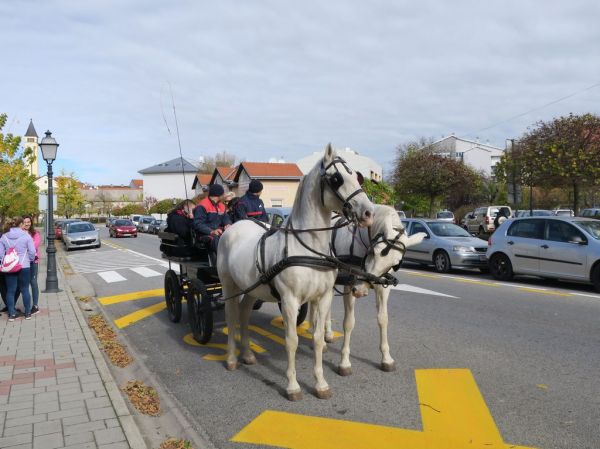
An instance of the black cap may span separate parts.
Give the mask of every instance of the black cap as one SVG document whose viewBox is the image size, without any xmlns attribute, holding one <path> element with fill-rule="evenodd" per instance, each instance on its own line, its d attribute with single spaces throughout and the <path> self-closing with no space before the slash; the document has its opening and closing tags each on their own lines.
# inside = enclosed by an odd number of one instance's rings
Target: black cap
<svg viewBox="0 0 600 449">
<path fill-rule="evenodd" d="M 209 196 L 220 196 L 224 194 L 224 188 L 219 184 L 213 184 L 209 186 L 209 193 L 208 191 Z"/>
</svg>

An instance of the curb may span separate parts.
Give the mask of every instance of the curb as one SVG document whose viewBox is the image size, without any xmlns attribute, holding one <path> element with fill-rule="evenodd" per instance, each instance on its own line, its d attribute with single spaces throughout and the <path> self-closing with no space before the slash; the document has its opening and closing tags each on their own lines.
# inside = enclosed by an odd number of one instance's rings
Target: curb
<svg viewBox="0 0 600 449">
<path fill-rule="evenodd" d="M 75 299 L 73 294 L 63 272 L 62 266 L 57 264 L 58 271 L 60 275 L 64 291 L 67 295 L 70 301 L 87 343 L 102 380 L 106 388 L 109 397 L 114 408 L 128 442 L 132 449 L 148 449 L 148 448 L 135 421 L 133 416 L 130 412 L 117 384 L 116 383 L 96 342 L 89 328 L 81 310 Z"/>
</svg>

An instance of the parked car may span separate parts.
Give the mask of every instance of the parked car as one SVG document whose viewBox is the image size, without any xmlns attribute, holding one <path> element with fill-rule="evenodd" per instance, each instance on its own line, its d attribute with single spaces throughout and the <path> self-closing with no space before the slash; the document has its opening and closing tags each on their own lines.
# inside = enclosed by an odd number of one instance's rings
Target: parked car
<svg viewBox="0 0 600 449">
<path fill-rule="evenodd" d="M 137 228 L 137 226 L 139 223 L 139 221 L 142 216 L 143 215 L 131 215 L 131 217 L 129 218 L 134 224 Z"/>
<path fill-rule="evenodd" d="M 165 220 L 158 220 L 156 219 L 152 221 L 148 227 L 148 232 L 151 233 L 156 234 L 159 232 L 160 226 Z"/>
<path fill-rule="evenodd" d="M 107 218 L 106 221 L 105 225 L 106 227 L 110 227 L 110 225 L 117 219 L 113 217 L 109 218 Z"/>
<path fill-rule="evenodd" d="M 274 227 L 280 227 L 285 221 L 291 213 L 292 208 L 288 207 L 272 207 L 268 208 L 265 208 L 268 218 L 268 224 Z"/>
<path fill-rule="evenodd" d="M 129 236 L 133 237 L 137 237 L 138 232 L 136 227 L 131 220 L 127 219 L 115 219 L 109 229 L 109 233 L 110 237 L 116 237 L 114 238 Z"/>
<path fill-rule="evenodd" d="M 573 210 L 569 209 L 556 209 L 552 211 L 554 215 L 559 216 L 571 216 L 571 217 L 575 216 L 575 214 Z"/>
<path fill-rule="evenodd" d="M 68 223 L 80 221 L 81 220 L 75 219 L 63 219 L 59 220 L 55 220 L 55 238 L 58 240 L 62 240 L 63 231 L 63 227 Z"/>
<path fill-rule="evenodd" d="M 404 219 L 407 218 L 406 215 L 407 214 L 403 211 L 397 211 L 398 214 L 400 219 Z"/>
<path fill-rule="evenodd" d="M 487 254 L 491 273 L 498 280 L 508 281 L 516 274 L 524 274 L 557 279 L 565 279 L 590 282 L 600 291 L 600 221 L 579 217 L 562 217 L 554 216 L 539 218 L 516 218 L 505 222 L 490 238 Z"/>
<path fill-rule="evenodd" d="M 510 216 L 512 216 L 512 209 L 507 206 L 484 206 L 476 209 L 465 217 L 465 222 L 466 230 L 471 233 L 474 233 L 482 237 L 495 231 L 494 220 L 501 207 L 507 207 L 510 211 Z"/>
<path fill-rule="evenodd" d="M 455 218 L 453 213 L 451 211 L 446 210 L 437 212 L 435 219 L 438 220 L 447 222 L 454 223 Z"/>
<path fill-rule="evenodd" d="M 98 230 L 89 222 L 77 221 L 75 222 L 71 222 L 64 224 L 62 238 L 65 249 L 68 251 L 74 248 L 94 247 L 98 248 L 101 246 L 101 242 Z"/>
<path fill-rule="evenodd" d="M 586 208 L 588 209 L 583 209 L 581 212 L 581 217 L 600 219 L 600 208 Z"/>
<path fill-rule="evenodd" d="M 158 232 L 164 232 L 166 230 L 167 226 L 167 222 L 166 220 L 162 220 L 162 223 L 159 225 Z"/>
<path fill-rule="evenodd" d="M 403 260 L 415 262 L 426 265 L 433 265 L 437 272 L 446 272 L 453 268 L 478 268 L 486 272 L 488 266 L 486 257 L 487 245 L 485 241 L 473 236 L 456 224 L 438 220 L 412 219 L 404 219 L 403 223 L 409 236 L 423 231 L 427 235 L 421 243 L 408 248 Z"/>
<path fill-rule="evenodd" d="M 515 217 L 545 216 L 551 216 L 556 215 L 550 210 L 546 210 L 534 209 L 533 211 L 529 210 L 519 210 L 514 213 Z M 533 212 L 533 215 L 531 215 L 531 212 Z"/>
<path fill-rule="evenodd" d="M 148 216 L 142 216 L 141 218 L 140 216 L 137 226 L 138 232 L 149 232 L 149 227 L 154 220 L 155 220 L 154 217 Z"/>
</svg>

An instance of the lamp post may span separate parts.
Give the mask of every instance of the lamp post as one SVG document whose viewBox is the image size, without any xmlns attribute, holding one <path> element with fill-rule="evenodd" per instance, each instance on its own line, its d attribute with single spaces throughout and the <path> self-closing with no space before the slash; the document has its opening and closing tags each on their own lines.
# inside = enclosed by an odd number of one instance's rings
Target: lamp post
<svg viewBox="0 0 600 449">
<path fill-rule="evenodd" d="M 46 288 L 45 293 L 56 293 L 61 291 L 58 286 L 58 281 L 56 267 L 56 249 L 54 241 L 55 237 L 53 218 L 53 177 L 52 164 L 56 158 L 57 150 L 59 145 L 52 136 L 50 131 L 46 131 L 45 136 L 41 141 L 39 145 L 41 149 L 43 159 L 46 161 L 48 168 L 48 210 L 47 218 L 48 222 L 47 248 L 46 246 L 47 258 L 47 265 Z"/>
</svg>

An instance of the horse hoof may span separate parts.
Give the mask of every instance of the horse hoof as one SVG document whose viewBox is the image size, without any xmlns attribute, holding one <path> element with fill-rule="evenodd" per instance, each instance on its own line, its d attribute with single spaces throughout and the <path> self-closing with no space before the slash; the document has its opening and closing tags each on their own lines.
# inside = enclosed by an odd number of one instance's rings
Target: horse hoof
<svg viewBox="0 0 600 449">
<path fill-rule="evenodd" d="M 332 396 L 331 390 L 329 388 L 325 390 L 316 390 L 316 394 L 319 399 L 330 399 Z"/>
<path fill-rule="evenodd" d="M 387 363 L 382 362 L 381 365 L 381 370 L 385 372 L 392 372 L 396 370 L 396 367 L 395 362 Z"/>
<path fill-rule="evenodd" d="M 243 363 L 246 365 L 255 365 L 257 362 L 256 358 L 253 356 L 251 357 L 246 357 L 242 358 Z"/>
<path fill-rule="evenodd" d="M 237 369 L 238 367 L 238 363 L 236 362 L 227 362 L 226 367 L 228 371 L 233 371 Z"/>
<path fill-rule="evenodd" d="M 334 342 L 334 338 L 333 335 L 325 335 L 324 339 L 326 343 L 332 343 Z"/>
<path fill-rule="evenodd" d="M 351 367 L 340 367 L 342 366 L 338 367 L 338 374 L 341 376 L 348 376 L 352 374 L 352 370 Z"/>
<path fill-rule="evenodd" d="M 302 400 L 303 399 L 303 395 L 302 391 L 298 391 L 296 392 L 288 392 L 287 395 L 288 400 L 293 402 Z"/>
</svg>

